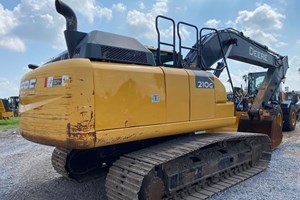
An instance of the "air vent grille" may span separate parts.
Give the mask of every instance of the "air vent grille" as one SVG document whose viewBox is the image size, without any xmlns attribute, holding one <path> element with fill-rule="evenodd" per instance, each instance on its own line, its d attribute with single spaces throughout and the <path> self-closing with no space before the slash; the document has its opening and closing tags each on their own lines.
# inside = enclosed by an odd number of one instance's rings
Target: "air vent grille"
<svg viewBox="0 0 300 200">
<path fill-rule="evenodd" d="M 128 63 L 147 64 L 149 64 L 147 60 L 147 56 L 145 52 L 138 51 L 127 49 L 126 49 L 115 47 L 101 45 L 102 58 L 106 60 L 116 61 Z"/>
</svg>

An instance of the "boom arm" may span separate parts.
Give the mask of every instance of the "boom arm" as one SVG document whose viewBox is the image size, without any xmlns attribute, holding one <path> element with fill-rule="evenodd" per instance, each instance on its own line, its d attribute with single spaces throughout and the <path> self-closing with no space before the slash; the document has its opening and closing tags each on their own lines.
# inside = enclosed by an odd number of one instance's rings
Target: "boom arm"
<svg viewBox="0 0 300 200">
<path fill-rule="evenodd" d="M 219 60 L 223 58 L 223 55 L 231 59 L 259 66 L 268 69 L 267 74 L 257 95 L 249 113 L 251 118 L 255 117 L 259 117 L 259 110 L 262 108 L 268 108 L 268 102 L 285 77 L 288 67 L 288 56 L 282 56 L 268 49 L 268 47 L 261 44 L 244 36 L 242 32 L 239 32 L 233 29 L 226 29 L 224 30 L 219 30 L 203 36 L 199 42 L 200 46 L 200 66 L 205 70 L 210 70 L 212 65 L 216 63 Z M 184 60 L 183 66 L 189 66 L 193 63 L 196 63 L 198 54 L 195 50 L 191 50 L 187 55 Z"/>
</svg>

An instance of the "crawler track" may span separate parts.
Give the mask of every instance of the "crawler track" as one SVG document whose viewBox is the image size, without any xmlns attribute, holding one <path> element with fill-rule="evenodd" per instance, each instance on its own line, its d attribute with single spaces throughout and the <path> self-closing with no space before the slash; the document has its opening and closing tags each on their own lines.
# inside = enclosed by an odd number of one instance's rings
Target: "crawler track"
<svg viewBox="0 0 300 200">
<path fill-rule="evenodd" d="M 97 178 L 101 175 L 102 177 L 102 172 L 107 172 L 107 167 L 101 167 L 100 160 L 98 164 L 98 162 L 97 158 L 93 159 L 92 160 L 88 158 L 81 155 L 78 156 L 78 152 L 80 152 L 81 151 L 67 149 L 63 148 L 58 148 L 56 147 L 53 152 L 52 155 L 52 165 L 56 171 L 58 173 L 70 180 L 74 180 L 78 182 L 81 182 Z M 72 158 L 75 158 L 76 162 L 71 162 Z M 95 155 L 92 155 L 88 157 L 92 157 Z M 86 156 L 86 153 L 82 154 Z M 86 164 L 88 165 L 83 165 Z"/>
<path fill-rule="evenodd" d="M 52 165 L 56 171 L 58 173 L 69 179 L 72 179 L 69 172 L 66 169 L 67 156 L 70 154 L 71 150 L 63 148 L 55 148 L 52 154 L 52 159 L 51 157 Z"/>
<path fill-rule="evenodd" d="M 205 199 L 212 195 L 236 184 L 266 169 L 271 158 L 271 145 L 268 136 L 263 134 L 243 133 L 217 133 L 215 134 L 205 134 L 190 136 L 170 141 L 144 149 L 121 156 L 113 165 L 110 169 L 106 179 L 106 194 L 109 199 L 117 200 L 150 199 L 185 199 L 190 200 L 201 199 Z"/>
</svg>

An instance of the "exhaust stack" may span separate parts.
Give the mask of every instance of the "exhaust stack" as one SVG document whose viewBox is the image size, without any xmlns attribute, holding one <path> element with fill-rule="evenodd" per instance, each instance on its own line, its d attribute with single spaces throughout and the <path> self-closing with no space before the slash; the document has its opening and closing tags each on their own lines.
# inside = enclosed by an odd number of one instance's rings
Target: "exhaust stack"
<svg viewBox="0 0 300 200">
<path fill-rule="evenodd" d="M 66 30 L 78 31 L 77 30 L 77 18 L 74 12 L 68 5 L 63 2 L 59 0 L 56 0 L 55 3 L 56 11 L 60 14 L 64 16 L 66 20 Z"/>
<path fill-rule="evenodd" d="M 76 49 L 77 46 L 80 42 L 87 34 L 82 32 L 78 32 L 77 29 L 77 18 L 73 10 L 66 4 L 60 0 L 56 0 L 55 3 L 56 11 L 60 14 L 64 16 L 66 20 L 66 29 L 64 32 L 66 43 L 69 55 L 69 58 L 72 58 Z"/>
</svg>

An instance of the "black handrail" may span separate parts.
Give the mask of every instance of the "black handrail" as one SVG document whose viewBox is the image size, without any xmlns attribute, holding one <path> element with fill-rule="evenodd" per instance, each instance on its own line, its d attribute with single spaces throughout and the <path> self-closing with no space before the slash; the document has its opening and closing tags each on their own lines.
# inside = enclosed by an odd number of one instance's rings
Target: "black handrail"
<svg viewBox="0 0 300 200">
<path fill-rule="evenodd" d="M 175 45 L 175 21 L 172 19 L 168 17 L 160 15 L 159 14 L 156 18 L 155 22 L 157 34 L 158 34 L 158 40 L 157 57 L 157 65 L 162 65 L 161 60 L 160 49 L 160 45 L 164 45 L 173 47 L 173 66 L 176 66 L 177 64 L 176 52 Z M 158 25 L 159 18 L 161 18 L 172 22 L 173 28 L 173 43 L 169 43 L 163 42 L 161 41 L 160 32 Z"/>
<path fill-rule="evenodd" d="M 196 63 L 196 68 L 198 68 L 200 63 L 199 62 L 199 48 L 198 43 L 199 39 L 198 32 L 198 27 L 194 25 L 185 22 L 181 22 L 181 21 L 177 23 L 177 33 L 179 40 L 179 45 L 178 60 L 178 64 L 181 68 L 182 66 L 182 49 L 186 49 L 193 50 L 197 52 Z M 180 25 L 183 25 L 191 27 L 195 29 L 196 33 L 196 42 L 195 46 L 190 47 L 184 46 L 182 46 L 182 41 L 180 33 Z"/>
</svg>

